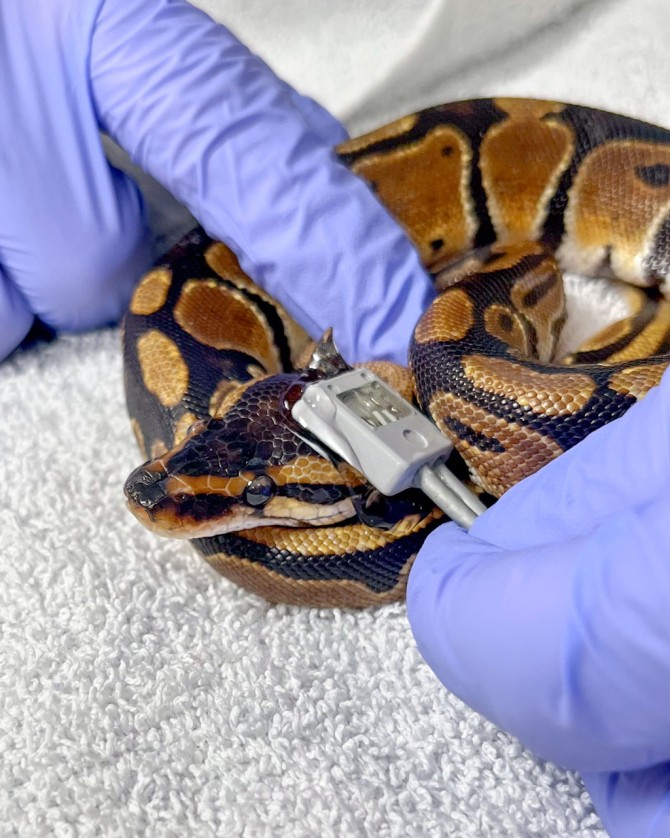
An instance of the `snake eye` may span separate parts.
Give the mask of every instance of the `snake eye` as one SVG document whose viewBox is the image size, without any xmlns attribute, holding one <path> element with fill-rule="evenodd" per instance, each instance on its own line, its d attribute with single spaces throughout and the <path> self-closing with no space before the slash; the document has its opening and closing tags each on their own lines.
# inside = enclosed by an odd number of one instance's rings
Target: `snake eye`
<svg viewBox="0 0 670 838">
<path fill-rule="evenodd" d="M 260 507 L 266 504 L 274 494 L 276 486 L 273 480 L 268 475 L 261 475 L 250 482 L 246 487 L 244 493 L 244 499 L 247 504 L 253 507 Z"/>
</svg>

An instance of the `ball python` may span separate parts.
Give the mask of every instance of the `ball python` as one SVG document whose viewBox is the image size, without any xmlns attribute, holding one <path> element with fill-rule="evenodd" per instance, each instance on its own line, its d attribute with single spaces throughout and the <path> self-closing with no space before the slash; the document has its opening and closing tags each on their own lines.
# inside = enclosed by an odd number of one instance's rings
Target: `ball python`
<svg viewBox="0 0 670 838">
<path fill-rule="evenodd" d="M 540 100 L 499 98 L 458 102 L 422 110 L 343 144 L 336 150 L 342 163 L 363 178 L 409 234 L 441 294 L 417 323 L 411 343 L 409 384 L 422 408 L 453 442 L 478 487 L 493 498 L 629 408 L 659 381 L 670 359 L 670 305 L 665 301 L 670 273 L 670 131 L 589 107 Z M 198 552 L 225 576 L 270 600 L 307 605 L 361 607 L 402 598 L 411 562 L 428 533 L 443 520 L 441 513 L 414 489 L 390 499 L 375 493 L 358 472 L 321 449 L 294 423 L 289 409 L 310 380 L 347 367 L 327 339 L 317 345 L 309 365 L 310 339 L 277 302 L 250 280 L 228 248 L 198 228 L 186 236 L 137 286 L 123 325 L 125 384 L 129 414 L 146 463 L 133 471 L 125 486 L 129 507 L 142 523 L 160 534 L 191 539 Z M 566 358 L 553 358 L 565 313 L 561 270 L 622 280 L 631 285 L 631 315 L 594 336 Z M 392 365 L 377 364 L 377 371 L 399 387 Z"/>
</svg>

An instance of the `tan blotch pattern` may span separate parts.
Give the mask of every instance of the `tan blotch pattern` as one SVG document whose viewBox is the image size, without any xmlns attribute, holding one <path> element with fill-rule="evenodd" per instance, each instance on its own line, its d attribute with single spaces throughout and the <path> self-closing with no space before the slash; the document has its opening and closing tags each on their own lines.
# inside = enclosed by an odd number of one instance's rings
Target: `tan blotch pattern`
<svg viewBox="0 0 670 838">
<path fill-rule="evenodd" d="M 543 256 L 548 259 L 552 259 L 546 248 L 540 242 L 524 241 L 525 242 L 495 243 L 488 248 L 488 257 L 486 262 L 481 265 L 477 272 L 482 274 L 503 270 L 514 269 L 525 256 Z"/>
<path fill-rule="evenodd" d="M 419 343 L 433 343 L 436 339 L 458 341 L 464 338 L 474 323 L 474 306 L 467 292 L 459 288 L 454 288 L 448 290 L 436 299 L 419 321 L 415 330 L 414 338 Z"/>
<path fill-rule="evenodd" d="M 409 131 L 416 125 L 418 118 L 418 114 L 410 114 L 361 136 L 347 141 L 343 143 L 336 148 L 337 153 L 342 155 L 351 154 L 368 147 L 380 141 L 401 136 Z"/>
<path fill-rule="evenodd" d="M 511 307 L 500 304 L 492 304 L 484 311 L 484 322 L 487 332 L 504 343 L 524 357 L 528 357 L 531 352 L 531 345 L 523 321 Z"/>
<path fill-rule="evenodd" d="M 222 416 L 225 412 L 230 399 L 242 385 L 239 382 L 225 379 L 222 379 L 217 385 L 210 399 L 209 408 L 209 412 L 211 416 Z"/>
<path fill-rule="evenodd" d="M 614 373 L 608 383 L 609 388 L 622 395 L 629 395 L 636 399 L 644 397 L 651 388 L 659 384 L 668 364 L 641 364 Z"/>
<path fill-rule="evenodd" d="M 244 491 L 251 478 L 242 476 L 224 477 L 213 475 L 194 476 L 174 475 L 165 480 L 165 489 L 168 495 L 185 495 L 212 494 L 235 498 L 239 497 Z M 169 460 L 167 466 L 169 467 Z"/>
<path fill-rule="evenodd" d="M 509 118 L 493 126 L 487 132 L 480 147 L 480 165 L 484 187 L 488 198 L 488 209 L 498 238 L 513 241 L 538 238 L 546 216 L 549 202 L 574 153 L 574 138 L 569 128 L 557 120 L 545 119 L 548 115 L 560 112 L 564 106 L 556 102 L 515 99 L 496 99 L 495 104 L 507 113 Z"/>
<path fill-rule="evenodd" d="M 243 395 L 247 389 L 255 383 L 255 378 L 242 383 L 225 380 L 220 382 L 210 400 L 210 412 L 213 417 L 218 418 L 223 417 Z"/>
<path fill-rule="evenodd" d="M 259 297 L 273 306 L 281 320 L 289 346 L 292 361 L 296 367 L 300 367 L 296 360 L 299 354 L 310 339 L 306 332 L 290 317 L 281 304 L 261 288 L 243 271 L 235 254 L 225 245 L 220 242 L 214 242 L 205 253 L 205 259 L 210 266 L 219 276 L 232 282 L 242 290 Z"/>
<path fill-rule="evenodd" d="M 223 278 L 233 280 L 242 280 L 247 282 L 253 284 L 247 275 L 242 269 L 236 256 L 231 249 L 221 242 L 214 242 L 207 249 L 205 253 L 205 261 L 217 274 Z"/>
<path fill-rule="evenodd" d="M 597 148 L 582 162 L 569 194 L 569 201 L 565 216 L 566 234 L 558 254 L 567 269 L 589 274 L 596 274 L 609 253 L 612 269 L 617 277 L 639 285 L 649 284 L 644 277 L 643 261 L 657 223 L 670 210 L 670 184 L 653 186 L 643 180 L 639 175 L 639 170 L 659 165 L 670 166 L 670 148 L 647 142 L 631 140 L 613 140 Z"/>
<path fill-rule="evenodd" d="M 561 361 L 561 363 L 575 363 L 575 354 L 603 350 L 633 334 L 635 318 L 642 313 L 643 309 L 653 303 L 645 291 L 634 286 L 626 286 L 625 291 L 625 299 L 629 313 L 628 317 L 608 325 L 583 341 L 576 350 Z"/>
<path fill-rule="evenodd" d="M 345 483 L 354 486 L 362 485 L 366 482 L 362 476 L 349 466 L 345 472 L 341 472 L 327 460 L 317 456 L 301 456 L 291 462 L 278 466 L 271 466 L 266 469 L 267 475 L 271 477 L 276 485 L 301 484 L 328 485 Z"/>
<path fill-rule="evenodd" d="M 498 497 L 522 479 L 538 470 L 542 466 L 562 453 L 562 449 L 557 443 L 533 430 L 490 414 L 484 409 L 450 393 L 437 393 L 429 405 L 430 412 L 439 427 L 453 442 L 466 461 L 476 482 L 487 492 Z M 501 452 L 483 450 L 448 432 L 443 419 L 447 416 L 455 418 L 487 439 L 495 440 L 505 449 Z"/>
<path fill-rule="evenodd" d="M 607 363 L 616 363 L 645 358 L 655 354 L 667 343 L 670 332 L 670 303 L 664 301 L 658 304 L 655 316 L 624 348 L 608 356 Z"/>
<path fill-rule="evenodd" d="M 175 407 L 186 394 L 189 382 L 189 370 L 176 343 L 161 332 L 153 329 L 139 336 L 137 343 L 138 357 L 144 383 L 148 391 L 155 395 L 161 404 L 166 407 Z"/>
<path fill-rule="evenodd" d="M 547 256 L 541 263 L 516 281 L 510 292 L 510 297 L 514 306 L 532 325 L 535 331 L 535 356 L 541 361 L 547 363 L 553 358 L 560 330 L 566 314 L 566 306 L 563 282 L 559 268 L 553 257 Z M 533 295 L 537 289 L 537 300 Z"/>
<path fill-rule="evenodd" d="M 437 291 L 442 291 L 462 280 L 477 274 L 485 274 L 497 271 L 515 268 L 522 257 L 529 255 L 540 255 L 548 252 L 541 244 L 534 242 L 523 242 L 525 243 L 494 244 L 467 253 L 448 262 L 444 265 L 433 265 L 431 269 L 434 273 L 435 286 Z"/>
<path fill-rule="evenodd" d="M 190 428 L 197 419 L 198 417 L 193 413 L 187 410 L 179 419 L 176 423 L 174 429 L 174 445 L 181 443 L 186 437 Z"/>
<path fill-rule="evenodd" d="M 476 355 L 463 357 L 462 362 L 465 374 L 475 387 L 485 392 L 507 398 L 539 415 L 555 416 L 572 414 L 583 408 L 591 398 L 595 389 L 595 383 L 590 376 L 576 372 L 556 373 L 543 373 L 506 359 Z"/>
<path fill-rule="evenodd" d="M 478 252 L 472 252 L 460 258 L 453 258 L 450 256 L 445 260 L 445 264 L 432 264 L 431 269 L 436 292 L 441 293 L 462 280 L 482 271 L 485 269 L 481 256 Z"/>
<path fill-rule="evenodd" d="M 167 298 L 172 279 L 171 271 L 166 268 L 157 268 L 148 272 L 142 279 L 134 291 L 129 307 L 131 312 L 136 315 L 150 315 L 159 310 L 164 304 Z"/>
<path fill-rule="evenodd" d="M 174 311 L 175 319 L 186 332 L 202 343 L 220 350 L 235 349 L 245 352 L 258 360 L 268 372 L 280 372 L 281 366 L 274 336 L 264 316 L 242 292 L 228 289 L 222 286 L 215 280 L 189 280 L 184 286 Z"/>
<path fill-rule="evenodd" d="M 625 319 L 610 324 L 594 335 L 581 343 L 575 353 L 589 352 L 601 350 L 625 338 L 631 333 L 632 327 L 632 319 Z M 567 362 L 572 362 L 569 357 Z"/>
<path fill-rule="evenodd" d="M 389 152 L 373 153 L 357 161 L 352 167 L 355 172 L 374 184 L 380 199 L 405 228 L 416 245 L 425 264 L 429 267 L 434 263 L 471 246 L 478 224 L 469 187 L 471 158 L 471 150 L 466 137 L 454 127 L 440 125 L 431 130 L 420 140 Z"/>
</svg>

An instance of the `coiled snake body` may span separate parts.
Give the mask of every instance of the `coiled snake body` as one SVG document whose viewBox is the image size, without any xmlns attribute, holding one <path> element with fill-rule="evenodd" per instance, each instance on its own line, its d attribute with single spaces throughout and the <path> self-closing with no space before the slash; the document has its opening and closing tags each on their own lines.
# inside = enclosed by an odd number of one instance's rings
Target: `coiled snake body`
<svg viewBox="0 0 670 838">
<path fill-rule="evenodd" d="M 338 148 L 341 161 L 365 179 L 408 232 L 441 293 L 418 323 L 410 354 L 414 390 L 420 406 L 454 442 L 477 485 L 494 497 L 629 408 L 659 381 L 670 359 L 670 306 L 663 299 L 670 275 L 670 132 L 635 120 L 579 106 L 523 98 L 457 102 L 410 115 Z M 133 472 L 125 487 L 130 507 L 142 522 L 159 533 L 192 539 L 198 551 L 223 574 L 271 600 L 314 605 L 366 606 L 402 597 L 411 561 L 426 536 L 443 518 L 414 490 L 392 499 L 380 498 L 354 469 L 319 454 L 291 420 L 290 405 L 305 384 L 308 337 L 273 300 L 243 273 L 231 251 L 198 229 L 187 236 L 137 287 L 124 323 L 124 350 L 127 403 L 140 447 L 150 461 Z M 567 359 L 552 358 L 565 314 L 559 266 L 577 273 L 617 278 L 648 290 L 632 291 L 631 316 L 590 339 Z M 332 347 L 321 345 L 312 375 L 328 375 L 332 365 Z M 379 364 L 376 371 L 397 383 L 390 365 Z"/>
</svg>

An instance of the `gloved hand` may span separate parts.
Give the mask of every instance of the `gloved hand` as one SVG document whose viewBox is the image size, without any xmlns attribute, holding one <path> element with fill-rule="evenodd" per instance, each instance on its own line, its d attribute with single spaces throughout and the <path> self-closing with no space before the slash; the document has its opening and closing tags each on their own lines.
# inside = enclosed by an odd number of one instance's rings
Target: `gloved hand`
<svg viewBox="0 0 670 838">
<path fill-rule="evenodd" d="M 413 249 L 368 189 L 335 161 L 331 147 L 347 136 L 341 126 L 313 101 L 296 94 L 222 27 L 182 0 L 7 0 L 0 5 L 0 119 L 3 134 L 0 152 L 0 360 L 23 339 L 35 315 L 59 330 L 87 329 L 119 318 L 138 277 L 150 264 L 150 252 L 142 204 L 133 182 L 105 161 L 98 130 L 110 133 L 138 163 L 185 203 L 212 236 L 222 239 L 236 251 L 244 268 L 285 306 L 315 337 L 331 324 L 341 351 L 349 361 L 381 356 L 404 362 L 406 349 L 398 335 L 408 335 L 433 292 Z"/>
<path fill-rule="evenodd" d="M 434 531 L 419 554 L 409 577 L 407 612 L 420 650 L 441 681 L 464 701 L 513 734 L 538 755 L 582 772 L 604 824 L 613 837 L 670 836 L 670 513 L 670 370 L 655 389 L 624 415 L 513 488 L 475 522 L 468 534 L 453 523 Z"/>
</svg>

